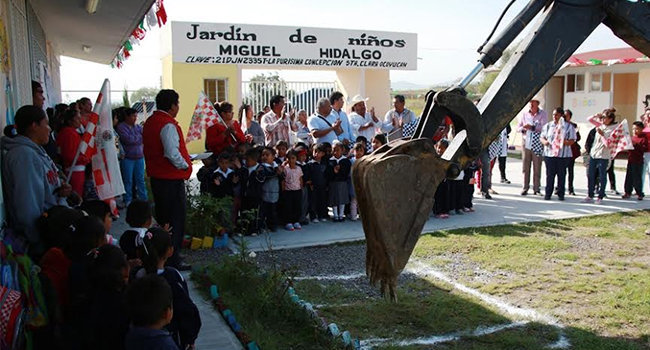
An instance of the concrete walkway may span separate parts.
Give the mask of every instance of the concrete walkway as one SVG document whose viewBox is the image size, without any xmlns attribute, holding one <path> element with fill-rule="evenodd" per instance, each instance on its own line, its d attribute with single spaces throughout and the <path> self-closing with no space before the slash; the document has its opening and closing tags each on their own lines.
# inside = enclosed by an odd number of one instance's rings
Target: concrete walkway
<svg viewBox="0 0 650 350">
<path fill-rule="evenodd" d="M 223 350 L 239 350 L 244 348 L 219 313 L 214 309 L 209 300 L 204 299 L 194 284 L 189 278 L 189 273 L 183 273 L 184 276 L 188 283 L 190 296 L 199 309 L 202 325 L 195 346 L 195 350 L 212 350 L 216 349 Z"/>
<path fill-rule="evenodd" d="M 460 215 L 453 215 L 448 219 L 438 219 L 431 217 L 425 225 L 424 232 L 438 230 L 539 221 L 550 219 L 561 219 L 643 209 L 650 209 L 650 196 L 639 202 L 634 195 L 632 199 L 625 200 L 608 192 L 608 196 L 601 205 L 580 203 L 586 196 L 587 190 L 586 168 L 580 163 L 575 166 L 575 184 L 576 196 L 565 195 L 565 201 L 559 201 L 555 195 L 550 202 L 539 196 L 532 196 L 532 184 L 528 196 L 520 196 L 523 176 L 521 160 L 508 158 L 507 167 L 508 178 L 513 184 L 499 184 L 500 174 L 496 166 L 492 175 L 497 181 L 493 183 L 493 188 L 498 194 L 492 196 L 493 200 L 486 200 L 476 194 L 474 198 L 474 207 L 477 212 Z M 302 230 L 290 232 L 279 228 L 277 232 L 253 237 L 246 237 L 250 250 L 282 249 L 323 245 L 341 242 L 357 241 L 365 239 L 360 220 L 356 222 L 346 221 L 342 223 L 320 223 L 304 226 Z M 616 170 L 617 190 L 622 193 L 625 176 L 624 172 Z M 542 193 L 544 192 L 545 174 L 542 170 Z"/>
</svg>

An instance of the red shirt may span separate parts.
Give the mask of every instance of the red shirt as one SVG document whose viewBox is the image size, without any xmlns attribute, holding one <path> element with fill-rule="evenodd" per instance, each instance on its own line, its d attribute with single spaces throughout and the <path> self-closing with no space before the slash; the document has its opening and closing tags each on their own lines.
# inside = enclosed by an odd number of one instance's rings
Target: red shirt
<svg viewBox="0 0 650 350">
<path fill-rule="evenodd" d="M 643 161 L 644 152 L 648 152 L 648 141 L 644 134 L 642 137 L 634 136 L 631 137 L 634 149 L 629 151 L 628 156 L 628 163 L 635 164 L 643 164 L 644 160 Z"/>
<path fill-rule="evenodd" d="M 64 168 L 69 168 L 72 164 L 74 158 L 77 153 L 81 140 L 81 136 L 78 134 L 77 130 L 70 126 L 63 126 L 57 135 L 56 141 L 63 163 Z M 78 157 L 75 165 L 87 165 L 91 160 L 80 154 Z"/>
<path fill-rule="evenodd" d="M 68 286 L 69 280 L 69 270 L 71 262 L 60 248 L 53 247 L 49 249 L 43 256 L 41 259 L 40 264 L 43 274 L 48 278 L 56 292 L 56 294 L 59 304 L 64 306 L 68 305 L 69 299 L 69 290 Z"/>
<path fill-rule="evenodd" d="M 238 122 L 233 120 L 232 128 L 234 132 L 234 140 L 229 132 L 226 132 L 227 128 L 223 124 L 218 123 L 208 128 L 206 132 L 206 140 L 205 145 L 207 150 L 215 154 L 219 154 L 228 146 L 234 146 L 247 142 Z"/>
</svg>

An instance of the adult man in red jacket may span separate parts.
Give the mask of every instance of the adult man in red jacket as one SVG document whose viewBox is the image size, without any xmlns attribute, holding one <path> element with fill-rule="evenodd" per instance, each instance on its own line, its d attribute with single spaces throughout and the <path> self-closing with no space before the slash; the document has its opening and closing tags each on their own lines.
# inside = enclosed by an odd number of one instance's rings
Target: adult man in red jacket
<svg viewBox="0 0 650 350">
<path fill-rule="evenodd" d="M 156 95 L 156 105 L 157 109 L 152 116 L 148 118 L 143 127 L 143 138 L 144 154 L 147 174 L 151 179 L 151 185 L 155 206 L 155 217 L 159 225 L 169 224 L 171 229 L 174 254 L 168 261 L 168 265 L 184 270 L 188 265 L 181 265 L 179 254 L 183 240 L 186 212 L 186 203 L 185 182 L 190 176 L 192 172 L 192 165 L 180 127 L 175 119 L 179 110 L 179 95 L 173 90 L 163 89 Z"/>
</svg>

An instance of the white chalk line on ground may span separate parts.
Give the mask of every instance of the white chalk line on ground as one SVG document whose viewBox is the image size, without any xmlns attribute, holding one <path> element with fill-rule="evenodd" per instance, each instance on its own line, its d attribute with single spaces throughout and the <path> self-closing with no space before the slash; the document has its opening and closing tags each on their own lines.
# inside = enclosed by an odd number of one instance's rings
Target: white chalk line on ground
<svg viewBox="0 0 650 350">
<path fill-rule="evenodd" d="M 441 272 L 417 260 L 412 260 L 408 263 L 415 266 L 411 267 L 407 266 L 406 271 L 422 276 L 430 276 L 452 285 L 456 289 L 473 296 L 488 304 L 493 306 L 503 312 L 508 314 L 525 318 L 531 321 L 535 321 L 556 327 L 561 331 L 557 342 L 548 345 L 549 348 L 562 349 L 570 347 L 570 343 L 563 331 L 564 327 L 561 323 L 554 318 L 550 316 L 542 314 L 532 309 L 518 307 L 510 304 L 495 297 L 464 285 L 455 281 Z"/>
<path fill-rule="evenodd" d="M 366 277 L 366 273 L 356 273 L 358 274 L 336 275 L 330 275 L 308 276 L 304 276 L 294 277 L 294 280 L 300 281 L 301 280 L 350 280 L 362 278 Z"/>
<path fill-rule="evenodd" d="M 464 337 L 476 337 L 483 336 L 499 332 L 505 330 L 521 327 L 529 323 L 528 321 L 520 321 L 516 322 L 488 327 L 484 326 L 480 326 L 474 330 L 457 332 L 444 335 L 437 335 L 426 337 L 421 337 L 412 339 L 395 341 L 395 340 L 388 338 L 381 338 L 369 339 L 361 341 L 361 349 L 371 349 L 375 346 L 388 344 L 398 346 L 429 345 L 436 345 L 442 343 L 461 340 Z"/>
<path fill-rule="evenodd" d="M 453 286 L 453 288 L 477 298 L 483 302 L 495 307 L 503 313 L 523 318 L 528 321 L 520 321 L 498 326 L 480 326 L 473 331 L 448 334 L 408 340 L 403 340 L 396 342 L 389 338 L 382 338 L 372 339 L 364 341 L 368 349 L 375 345 L 386 343 L 390 342 L 401 346 L 412 345 L 420 345 L 420 341 L 430 341 L 434 343 L 424 343 L 421 345 L 429 345 L 456 340 L 463 336 L 477 336 L 495 333 L 507 329 L 519 327 L 531 321 L 538 322 L 556 327 L 561 331 L 558 340 L 554 343 L 548 345 L 547 348 L 558 349 L 570 348 L 570 343 L 563 331 L 564 327 L 559 321 L 552 317 L 538 312 L 532 309 L 517 307 L 491 295 L 479 291 L 473 288 L 464 285 L 452 279 L 441 272 L 429 266 L 418 260 L 411 260 L 405 271 L 418 276 L 430 276 Z M 336 275 L 305 276 L 294 278 L 297 280 L 352 280 L 367 276 L 361 272 L 356 274 Z"/>
</svg>

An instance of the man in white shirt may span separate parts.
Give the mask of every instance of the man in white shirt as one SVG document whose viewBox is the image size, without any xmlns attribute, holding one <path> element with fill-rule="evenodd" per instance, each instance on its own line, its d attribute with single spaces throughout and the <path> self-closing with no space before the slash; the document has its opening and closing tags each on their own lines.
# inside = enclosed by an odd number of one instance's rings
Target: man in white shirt
<svg viewBox="0 0 650 350">
<path fill-rule="evenodd" d="M 341 125 L 342 133 L 337 135 L 338 140 L 342 142 L 346 146 L 347 146 L 354 142 L 353 135 L 350 125 L 349 119 L 346 113 L 342 108 L 344 104 L 344 96 L 341 92 L 337 91 L 331 94 L 329 98 L 330 103 L 332 108 L 332 113 L 336 118 L 341 120 Z"/>
<path fill-rule="evenodd" d="M 333 115 L 331 105 L 329 99 L 325 98 L 321 98 L 318 102 L 318 109 L 317 113 L 308 119 L 308 126 L 312 136 L 317 144 L 325 143 L 326 142 L 331 144 L 336 140 L 338 140 L 338 135 L 343 132 L 341 125 L 342 122 Z"/>
<path fill-rule="evenodd" d="M 355 95 L 350 103 L 352 106 L 352 112 L 349 117 L 352 131 L 355 139 L 359 136 L 365 137 L 369 143 L 376 134 L 376 129 L 381 126 L 380 120 L 375 116 L 374 107 L 371 108 L 367 113 L 366 102 L 369 98 L 364 98 L 360 95 Z"/>
<path fill-rule="evenodd" d="M 382 131 L 387 133 L 391 133 L 397 129 L 402 128 L 404 124 L 407 124 L 417 119 L 414 113 L 405 107 L 405 97 L 402 95 L 395 95 L 393 103 L 394 109 L 389 110 L 384 117 L 384 121 L 382 127 Z"/>
</svg>

